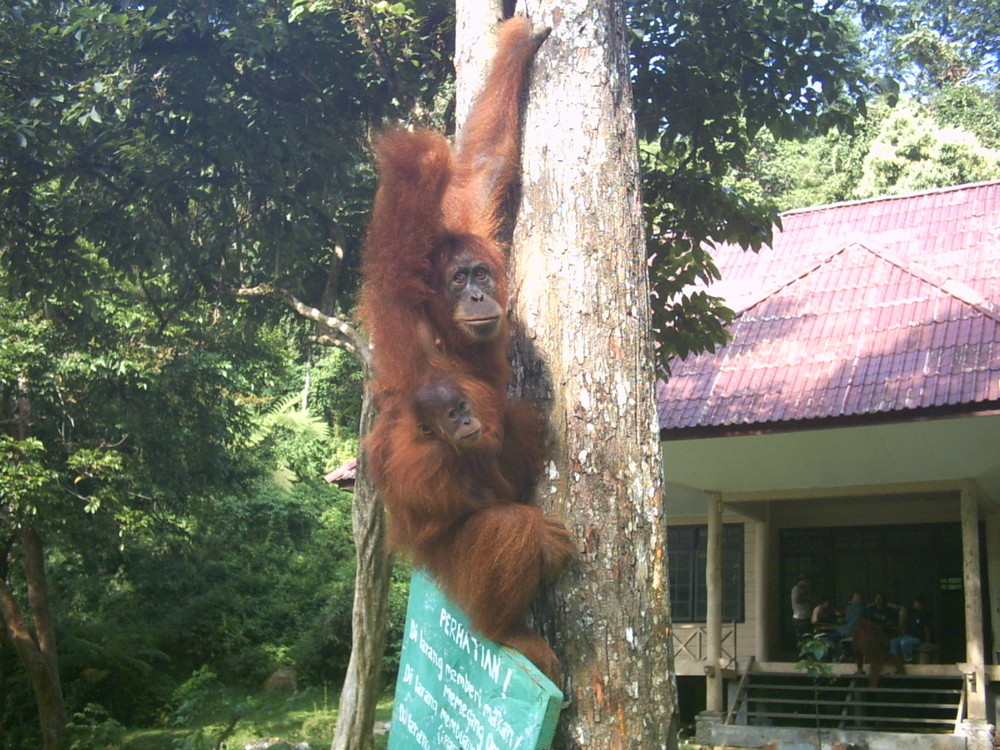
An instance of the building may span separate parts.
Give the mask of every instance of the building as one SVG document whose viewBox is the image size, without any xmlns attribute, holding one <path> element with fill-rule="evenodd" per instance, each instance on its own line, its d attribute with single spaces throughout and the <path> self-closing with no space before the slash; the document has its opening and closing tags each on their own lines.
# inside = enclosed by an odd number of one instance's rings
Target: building
<svg viewBox="0 0 1000 750">
<path fill-rule="evenodd" d="M 831 720 L 824 725 L 839 741 L 878 746 L 881 734 L 851 735 L 851 730 L 913 731 L 914 744 L 952 742 L 949 746 L 992 747 L 1000 642 L 1000 181 L 799 210 L 784 214 L 772 247 L 755 254 L 724 245 L 712 253 L 723 279 L 709 288 L 737 312 L 728 346 L 671 364 L 671 377 L 657 386 L 669 526 L 668 546 L 677 671 L 683 701 L 705 693 L 699 740 L 752 747 L 766 742 L 797 742 L 796 727 L 821 726 L 782 704 L 774 687 L 758 712 L 746 699 L 746 685 L 758 674 L 797 676 L 790 592 L 800 575 L 843 608 L 854 590 L 908 604 L 918 594 L 930 604 L 934 664 L 907 666 L 905 678 L 886 677 L 880 685 L 913 695 L 931 683 L 939 696 L 955 685 L 953 717 L 940 725 L 913 728 L 931 709 L 890 708 L 885 723 L 874 722 L 880 697 L 860 687 L 850 664 L 832 666 L 844 684 L 820 700 Z M 850 701 L 866 704 L 863 721 Z"/>
</svg>

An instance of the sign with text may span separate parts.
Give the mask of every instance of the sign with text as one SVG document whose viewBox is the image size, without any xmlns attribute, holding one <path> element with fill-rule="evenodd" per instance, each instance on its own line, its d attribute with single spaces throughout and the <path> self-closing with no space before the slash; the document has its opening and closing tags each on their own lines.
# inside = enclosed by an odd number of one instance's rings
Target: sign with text
<svg viewBox="0 0 1000 750">
<path fill-rule="evenodd" d="M 423 571 L 417 570 L 412 577 L 398 680 L 396 686 L 389 750 L 545 750 L 550 747 L 563 698 L 561 691 L 524 656 L 473 633 L 464 612 L 451 603 Z"/>
</svg>

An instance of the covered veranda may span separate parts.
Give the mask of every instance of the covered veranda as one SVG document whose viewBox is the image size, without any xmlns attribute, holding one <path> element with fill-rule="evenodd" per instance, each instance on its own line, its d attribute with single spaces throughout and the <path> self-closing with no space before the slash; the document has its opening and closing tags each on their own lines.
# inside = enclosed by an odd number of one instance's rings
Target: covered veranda
<svg viewBox="0 0 1000 750">
<path fill-rule="evenodd" d="M 703 434 L 662 443 L 671 524 L 702 524 L 705 530 L 704 574 L 706 596 L 703 621 L 674 625 L 678 675 L 704 675 L 705 711 L 698 724 L 701 741 L 737 745 L 742 720 L 745 746 L 752 746 L 769 727 L 752 726 L 753 718 L 729 715 L 747 673 L 796 675 L 795 654 L 787 636 L 790 586 L 803 570 L 820 579 L 826 593 L 848 596 L 848 588 L 887 589 L 901 595 L 928 594 L 936 604 L 941 663 L 908 666 L 907 677 L 955 677 L 961 681 L 961 705 L 953 733 L 968 747 L 991 747 L 996 710 L 990 684 L 1000 681 L 996 656 L 1000 635 L 997 589 L 1000 582 L 1000 415 L 979 413 L 900 423 L 855 423 L 834 427 L 735 434 Z M 724 529 L 731 524 L 743 524 L 743 611 L 740 620 L 725 618 L 722 593 L 732 589 L 724 563 Z M 817 540 L 844 540 L 839 551 L 809 546 Z M 855 666 L 838 663 L 833 671 L 848 676 Z M 920 542 L 908 549 L 898 540 L 917 537 Z M 771 727 L 774 742 L 786 730 Z"/>
</svg>

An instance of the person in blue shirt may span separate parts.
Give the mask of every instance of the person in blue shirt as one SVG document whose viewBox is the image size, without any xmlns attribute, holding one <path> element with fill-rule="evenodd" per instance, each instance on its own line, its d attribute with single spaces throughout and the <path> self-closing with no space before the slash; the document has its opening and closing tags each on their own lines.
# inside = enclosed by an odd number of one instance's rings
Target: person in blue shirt
<svg viewBox="0 0 1000 750">
<path fill-rule="evenodd" d="M 909 663 L 913 661 L 915 649 L 923 643 L 930 642 L 929 614 L 925 607 L 924 598 L 915 596 L 911 609 L 905 613 L 904 634 L 890 639 L 890 652 L 903 658 L 904 662 Z"/>
<path fill-rule="evenodd" d="M 865 607 L 863 603 L 863 596 L 861 592 L 854 592 L 846 612 L 844 623 L 826 636 L 830 646 L 832 656 L 838 660 L 843 656 L 843 650 L 840 642 L 845 638 L 852 637 L 857 623 L 865 614 Z"/>
</svg>

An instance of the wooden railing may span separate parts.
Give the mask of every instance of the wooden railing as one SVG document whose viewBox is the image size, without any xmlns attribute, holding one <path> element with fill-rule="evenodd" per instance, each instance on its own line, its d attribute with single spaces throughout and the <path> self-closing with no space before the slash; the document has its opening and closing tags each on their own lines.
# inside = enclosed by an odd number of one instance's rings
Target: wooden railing
<svg viewBox="0 0 1000 750">
<path fill-rule="evenodd" d="M 675 659 L 682 659 L 703 662 L 707 660 L 707 643 L 708 639 L 707 626 L 703 624 L 689 624 L 687 625 L 675 625 L 673 629 Z M 721 654 L 724 668 L 733 668 L 736 663 L 736 651 L 737 623 L 733 622 L 723 625 L 722 632 Z"/>
</svg>

